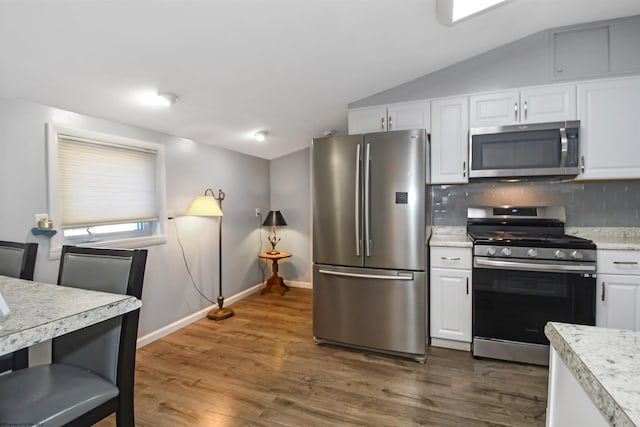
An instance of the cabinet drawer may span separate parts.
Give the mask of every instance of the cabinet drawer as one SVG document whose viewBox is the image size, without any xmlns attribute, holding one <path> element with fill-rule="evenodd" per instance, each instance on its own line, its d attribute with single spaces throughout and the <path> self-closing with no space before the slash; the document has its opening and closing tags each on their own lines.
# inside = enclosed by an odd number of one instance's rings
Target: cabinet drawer
<svg viewBox="0 0 640 427">
<path fill-rule="evenodd" d="M 640 251 L 620 250 L 597 250 L 597 270 L 598 274 L 615 274 L 636 275 L 640 275 Z"/>
<path fill-rule="evenodd" d="M 440 247 L 430 247 L 430 267 L 435 268 L 447 268 L 468 269 L 472 269 L 472 248 Z"/>
</svg>

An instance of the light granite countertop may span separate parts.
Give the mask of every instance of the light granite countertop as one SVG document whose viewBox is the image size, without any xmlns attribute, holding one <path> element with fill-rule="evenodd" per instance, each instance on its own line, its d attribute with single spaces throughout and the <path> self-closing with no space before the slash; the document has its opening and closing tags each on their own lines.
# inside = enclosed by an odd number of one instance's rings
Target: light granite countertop
<svg viewBox="0 0 640 427">
<path fill-rule="evenodd" d="M 565 231 L 568 234 L 589 239 L 595 242 L 598 249 L 627 250 L 640 250 L 640 227 L 567 227 Z"/>
<path fill-rule="evenodd" d="M 10 353 L 21 348 L 29 346 L 137 309 L 141 306 L 141 301 L 132 296 L 100 292 L 23 280 L 0 275 L 0 291 L 10 309 L 9 315 L 0 320 L 0 355 Z"/>
<path fill-rule="evenodd" d="M 462 226 L 454 227 L 433 226 L 432 229 L 432 234 L 429 243 L 430 246 L 447 247 L 467 247 L 471 248 L 473 245 L 472 241 L 468 238 L 466 227 Z"/>
<path fill-rule="evenodd" d="M 595 327 L 554 322 L 548 322 L 545 328 L 545 333 L 551 344 L 600 412 L 611 425 L 619 427 L 628 426 L 640 426 L 640 332 Z"/>
</svg>

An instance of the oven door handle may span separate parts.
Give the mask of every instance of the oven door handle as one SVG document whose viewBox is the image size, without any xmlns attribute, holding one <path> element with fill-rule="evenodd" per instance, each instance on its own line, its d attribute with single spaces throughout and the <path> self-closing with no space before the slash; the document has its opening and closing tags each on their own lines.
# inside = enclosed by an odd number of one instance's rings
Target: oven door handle
<svg viewBox="0 0 640 427">
<path fill-rule="evenodd" d="M 483 268 L 497 268 L 513 270 L 528 271 L 564 272 L 581 273 L 591 274 L 596 272 L 596 265 L 561 265 L 550 263 L 535 263 L 516 261 L 508 261 L 474 257 L 474 267 Z"/>
</svg>

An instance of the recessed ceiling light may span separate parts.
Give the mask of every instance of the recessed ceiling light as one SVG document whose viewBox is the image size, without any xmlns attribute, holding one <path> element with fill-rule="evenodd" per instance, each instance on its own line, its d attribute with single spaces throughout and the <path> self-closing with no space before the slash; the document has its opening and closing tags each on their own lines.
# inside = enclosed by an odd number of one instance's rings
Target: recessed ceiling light
<svg viewBox="0 0 640 427">
<path fill-rule="evenodd" d="M 264 141 L 266 139 L 267 133 L 266 131 L 259 131 L 255 133 L 255 139 L 260 142 Z"/>
<path fill-rule="evenodd" d="M 168 107 L 172 106 L 178 99 L 178 96 L 173 93 L 169 92 L 159 92 L 157 95 L 157 100 L 159 105 L 163 106 Z"/>
</svg>

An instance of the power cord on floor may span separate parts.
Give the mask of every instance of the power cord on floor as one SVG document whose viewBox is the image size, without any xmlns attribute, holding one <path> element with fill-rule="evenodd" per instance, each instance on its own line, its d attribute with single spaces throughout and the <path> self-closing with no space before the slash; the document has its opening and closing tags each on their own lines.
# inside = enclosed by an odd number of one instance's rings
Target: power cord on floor
<svg viewBox="0 0 640 427">
<path fill-rule="evenodd" d="M 190 269 L 188 263 L 185 253 L 183 245 L 182 245 L 177 224 L 174 219 L 169 222 L 173 222 L 176 233 L 177 241 L 181 250 L 182 255 L 184 263 L 192 284 L 194 288 L 198 293 L 201 297 L 213 304 L 218 304 L 209 298 L 205 295 L 203 293 L 198 287 L 193 277 Z"/>
</svg>

